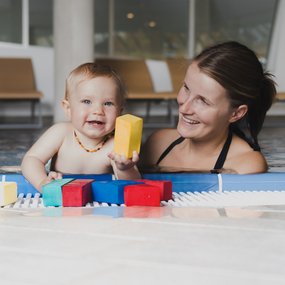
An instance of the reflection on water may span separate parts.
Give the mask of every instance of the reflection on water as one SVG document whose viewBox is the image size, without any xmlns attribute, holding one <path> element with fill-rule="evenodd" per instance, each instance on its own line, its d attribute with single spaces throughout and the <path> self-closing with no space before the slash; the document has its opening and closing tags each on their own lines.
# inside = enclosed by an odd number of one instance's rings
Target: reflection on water
<svg viewBox="0 0 285 285">
<path fill-rule="evenodd" d="M 95 208 L 81 207 L 51 207 L 26 211 L 20 211 L 19 214 L 31 217 L 37 217 L 41 216 L 48 217 L 61 217 L 66 218 L 70 217 L 95 216 L 99 218 L 132 218 L 143 219 L 148 218 L 152 219 L 163 218 L 172 218 L 184 220 L 191 219 L 206 219 L 229 218 L 234 219 L 249 218 L 278 219 L 285 220 L 285 206 L 265 206 L 243 207 L 210 208 L 204 207 L 151 207 L 133 206 L 131 207 L 99 207 Z"/>
</svg>

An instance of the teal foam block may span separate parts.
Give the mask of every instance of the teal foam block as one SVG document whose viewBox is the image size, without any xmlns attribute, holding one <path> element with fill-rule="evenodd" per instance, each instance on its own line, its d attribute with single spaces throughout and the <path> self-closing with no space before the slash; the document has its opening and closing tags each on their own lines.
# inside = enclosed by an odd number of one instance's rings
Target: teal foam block
<svg viewBox="0 0 285 285">
<path fill-rule="evenodd" d="M 44 206 L 62 206 L 62 186 L 74 180 L 75 179 L 69 178 L 63 178 L 65 179 L 54 180 L 51 182 L 42 186 L 42 195 Z"/>
<path fill-rule="evenodd" d="M 93 197 L 94 201 L 113 204 L 123 204 L 124 202 L 124 187 L 127 185 L 141 184 L 143 183 L 129 180 L 114 180 L 112 181 L 98 181 L 92 182 L 92 189 Z"/>
</svg>

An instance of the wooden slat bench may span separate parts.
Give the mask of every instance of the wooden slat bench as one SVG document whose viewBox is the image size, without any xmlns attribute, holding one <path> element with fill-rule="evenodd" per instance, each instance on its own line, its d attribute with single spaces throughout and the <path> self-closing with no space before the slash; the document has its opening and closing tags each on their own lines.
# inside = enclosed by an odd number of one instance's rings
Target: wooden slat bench
<svg viewBox="0 0 285 285">
<path fill-rule="evenodd" d="M 41 101 L 43 94 L 36 89 L 35 79 L 32 62 L 31 58 L 0 58 L 0 99 L 2 103 L 8 103 L 12 104 L 16 102 L 31 102 L 31 122 L 27 123 L 0 123 L 0 129 L 25 128 L 38 128 L 42 126 Z M 35 115 L 35 108 L 37 104 L 38 110 L 38 115 L 36 119 Z"/>
<path fill-rule="evenodd" d="M 118 72 L 125 82 L 128 91 L 127 100 L 131 100 L 142 101 L 147 103 L 146 115 L 144 127 L 174 127 L 176 123 L 175 116 L 173 109 L 177 96 L 178 91 L 182 85 L 187 67 L 187 60 L 183 59 L 166 61 L 170 72 L 173 88 L 172 92 L 155 92 L 150 74 L 147 66 L 145 60 L 141 59 L 121 59 L 101 58 L 94 61 L 96 62 L 108 65 L 114 68 Z M 164 123 L 159 123 L 151 122 L 150 117 L 151 102 L 156 101 L 162 101 L 162 100 L 167 102 L 167 107 L 168 121 Z"/>
</svg>

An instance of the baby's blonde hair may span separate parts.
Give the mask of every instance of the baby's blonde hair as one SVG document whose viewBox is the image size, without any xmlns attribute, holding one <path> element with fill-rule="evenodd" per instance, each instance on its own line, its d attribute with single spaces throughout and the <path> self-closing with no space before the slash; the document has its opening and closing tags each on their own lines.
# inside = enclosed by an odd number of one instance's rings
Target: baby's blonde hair
<svg viewBox="0 0 285 285">
<path fill-rule="evenodd" d="M 121 78 L 113 68 L 107 65 L 101 65 L 93 62 L 89 62 L 80 65 L 71 71 L 66 81 L 65 96 L 65 100 L 69 99 L 72 91 L 78 84 L 85 80 L 89 80 L 98 77 L 105 77 L 112 78 L 117 88 L 117 96 L 119 96 L 121 100 L 121 104 L 123 105 L 125 100 L 126 92 L 125 84 Z"/>
</svg>

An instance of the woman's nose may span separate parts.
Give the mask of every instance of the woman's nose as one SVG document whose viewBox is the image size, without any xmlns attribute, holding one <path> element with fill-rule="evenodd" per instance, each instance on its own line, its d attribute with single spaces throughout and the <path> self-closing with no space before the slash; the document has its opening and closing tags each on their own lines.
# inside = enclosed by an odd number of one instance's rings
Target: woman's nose
<svg viewBox="0 0 285 285">
<path fill-rule="evenodd" d="M 184 98 L 180 98 L 180 100 L 178 100 L 179 110 L 181 113 L 185 113 L 190 114 L 194 112 L 192 99 L 190 98 L 192 97 L 188 96 Z"/>
</svg>

